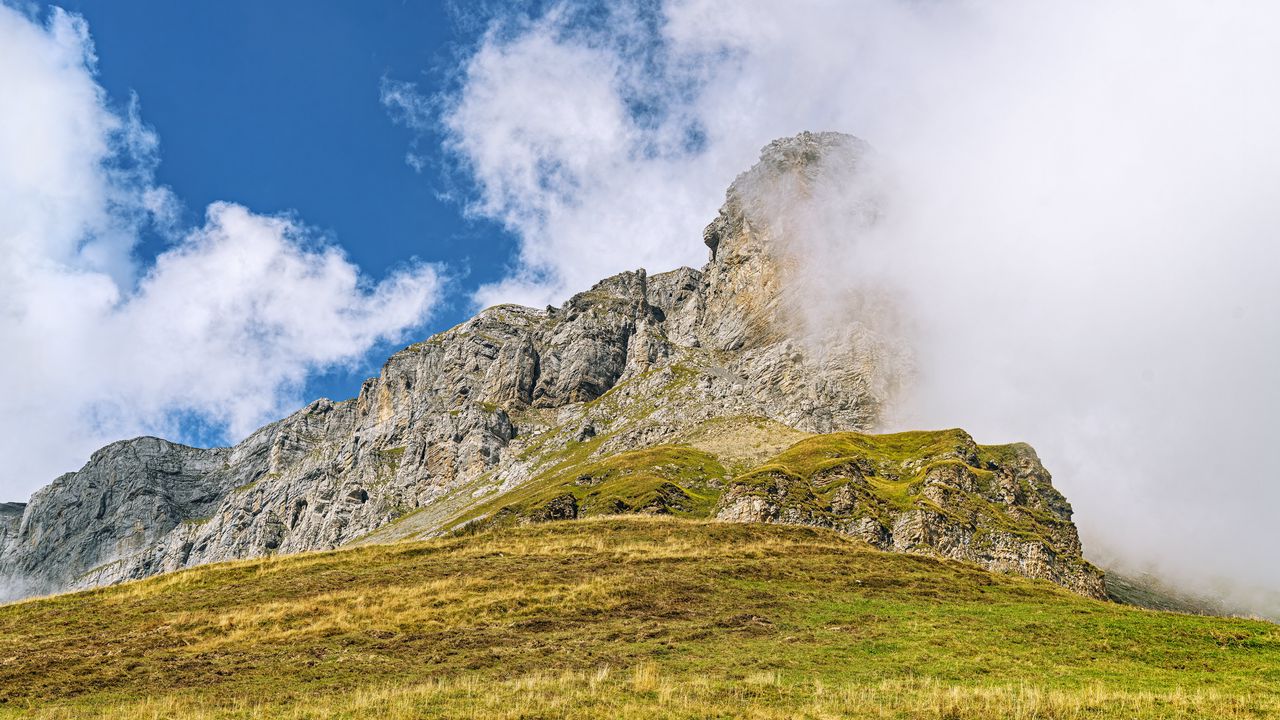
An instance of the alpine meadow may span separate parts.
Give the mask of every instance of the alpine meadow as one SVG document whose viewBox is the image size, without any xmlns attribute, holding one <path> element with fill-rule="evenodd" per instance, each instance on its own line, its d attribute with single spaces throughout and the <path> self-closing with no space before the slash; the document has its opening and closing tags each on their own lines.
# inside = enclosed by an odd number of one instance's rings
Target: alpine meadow
<svg viewBox="0 0 1280 720">
<path fill-rule="evenodd" d="M 289 0 L 192 5 L 0 3 L 0 396 L 1 489 L 0 518 L 0 718 L 141 720 L 501 718 L 1258 719 L 1280 717 L 1280 528 L 1272 518 L 1280 493 L 1269 454 L 1280 405 L 1280 213 L 1280 84 L 1280 10 L 1247 2 L 722 2 L 318 3 Z"/>
</svg>

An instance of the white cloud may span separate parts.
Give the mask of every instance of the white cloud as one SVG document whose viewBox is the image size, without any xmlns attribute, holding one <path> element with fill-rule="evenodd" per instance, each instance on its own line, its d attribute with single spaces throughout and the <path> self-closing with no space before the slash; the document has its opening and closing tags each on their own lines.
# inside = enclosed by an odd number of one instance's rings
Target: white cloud
<svg viewBox="0 0 1280 720">
<path fill-rule="evenodd" d="M 174 225 L 176 200 L 153 180 L 158 140 L 141 122 L 135 98 L 122 114 L 112 110 L 94 75 L 94 49 L 84 20 L 56 9 L 45 24 L 0 3 L 0 229 L 0 454 L 6 457 L 0 488 L 7 497 L 21 496 L 82 464 L 91 452 L 108 441 L 143 433 L 175 435 L 179 416 L 193 417 L 236 438 L 298 406 L 303 382 L 314 370 L 358 361 L 373 344 L 422 323 L 439 295 L 440 279 L 432 266 L 412 265 L 372 285 L 338 248 L 315 241 L 295 219 L 257 215 L 238 205 L 212 204 L 203 227 L 181 232 Z M 171 236 L 172 244 L 152 264 L 143 263 L 133 252 L 141 231 L 149 227 Z"/>
<path fill-rule="evenodd" d="M 463 92 L 455 96 L 424 98 L 403 82 L 384 84 L 383 100 L 395 118 L 409 126 L 426 130 L 434 117 L 441 117 L 447 150 L 460 161 L 480 191 L 469 211 L 498 220 L 522 237 L 518 267 L 507 280 L 479 289 L 478 305 L 516 301 L 536 306 L 560 298 L 605 276 L 628 268 L 700 262 L 704 249 L 690 240 L 688 218 L 707 219 L 719 205 L 718 194 L 756 148 L 752 147 L 729 159 L 697 155 L 689 138 L 699 130 L 669 97 L 672 85 L 684 87 L 690 79 L 677 68 L 652 68 L 647 60 L 666 61 L 648 52 L 644 16 L 630 8 L 618 5 L 597 27 L 574 27 L 578 15 L 567 7 L 554 8 L 546 17 L 531 21 L 520 19 L 493 28 L 462 70 Z M 719 192 L 680 193 L 687 187 L 720 188 Z"/>
<path fill-rule="evenodd" d="M 1280 62 L 1280 9 L 1253 2 L 801 2 L 669 0 L 646 25 L 643 12 L 612 11 L 621 22 L 562 4 L 541 19 L 504 21 L 486 36 L 462 69 L 461 89 L 441 102 L 440 127 L 479 191 L 473 211 L 500 219 L 522 238 L 519 263 L 507 281 L 480 291 L 481 302 L 557 300 L 607 274 L 640 265 L 655 270 L 703 261 L 699 230 L 711 219 L 728 182 L 768 140 L 807 129 L 849 131 L 873 143 L 893 185 L 883 225 L 857 237 L 841 227 L 823 229 L 828 276 L 893 287 L 912 318 L 921 379 L 900 410 L 899 424 L 969 427 L 981 440 L 1025 439 L 1035 443 L 1071 500 L 1090 551 L 1185 576 L 1213 576 L 1280 589 L 1280 569 L 1269 556 L 1280 540 L 1271 512 L 1280 502 L 1280 478 L 1267 453 L 1280 405 L 1280 284 L 1280 205 L 1280 87 L 1272 77 Z"/>
</svg>

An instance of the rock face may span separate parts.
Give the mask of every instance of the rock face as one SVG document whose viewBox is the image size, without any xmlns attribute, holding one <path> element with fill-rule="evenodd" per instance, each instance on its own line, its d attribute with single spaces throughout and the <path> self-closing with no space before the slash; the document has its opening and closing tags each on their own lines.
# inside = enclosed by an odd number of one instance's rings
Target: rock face
<svg viewBox="0 0 1280 720">
<path fill-rule="evenodd" d="M 860 537 L 876 547 L 892 551 L 936 554 L 978 564 L 990 569 L 1047 579 L 1090 597 L 1104 597 L 1102 574 L 1084 559 L 1069 503 L 1051 484 L 1051 477 L 1029 445 L 981 446 L 962 430 L 867 436 L 846 433 L 818 436 L 798 443 L 763 466 L 732 479 L 718 503 L 716 518 L 742 522 L 776 522 L 821 526 Z"/>
<path fill-rule="evenodd" d="M 352 401 L 321 400 L 260 430 L 233 448 L 202 450 L 145 437 L 102 448 L 80 471 L 64 475 L 34 495 L 26 507 L 0 507 L 0 579 L 29 593 L 92 587 L 208 562 L 440 533 L 475 518 L 476 510 L 572 464 L 641 448 L 705 438 L 720 423 L 746 417 L 787 436 L 874 428 L 899 376 L 873 332 L 845 326 L 815 342 L 811 333 L 797 333 L 796 304 L 786 292 L 796 281 L 796 228 L 771 216 L 769 187 L 783 194 L 808 193 L 818 177 L 813 168 L 834 163 L 855 175 L 867 147 L 846 135 L 807 133 L 770 144 L 758 164 L 731 186 L 725 206 L 703 235 L 712 255 L 703 270 L 685 268 L 650 276 L 643 269 L 610 277 L 554 309 L 494 306 L 469 321 L 393 355 Z M 945 515 L 899 515 L 883 538 L 858 526 L 838 526 L 888 548 L 947 553 L 993 567 L 1051 579 L 1094 595 L 1056 569 L 1065 561 L 1081 562 L 1068 507 L 1049 491 L 1008 501 L 1042 510 L 1065 524 L 1053 555 L 988 534 L 990 550 L 970 552 L 976 538 L 954 529 Z M 823 518 L 791 514 L 789 493 L 751 494 L 730 483 L 717 515 L 724 518 L 830 524 Z M 948 488 L 966 483 L 939 470 L 928 492 L 933 503 L 946 504 Z M 1004 472 L 1049 489 L 1047 474 L 1020 460 Z M 579 515 L 573 494 L 545 508 L 541 521 Z M 740 458 L 723 456 L 731 470 L 745 470 Z"/>
<path fill-rule="evenodd" d="M 26 503 L 0 503 L 0 556 L 6 556 L 10 551 L 10 546 L 16 542 Z M 14 597 L 20 597 L 28 592 L 25 583 L 20 577 L 11 573 L 7 576 L 0 574 L 0 603 Z"/>
<path fill-rule="evenodd" d="M 169 537 L 181 525 L 207 516 L 237 481 L 254 472 L 247 462 L 229 463 L 235 453 L 226 449 L 200 450 L 154 438 L 147 437 L 115 443 L 96 452 L 81 471 L 64 475 L 34 494 L 5 542 L 7 574 L 23 577 L 31 590 L 59 589 L 64 586 L 63 568 L 78 568 L 86 586 L 142 577 L 181 565 L 161 565 L 158 557 L 146 551 Z"/>
</svg>

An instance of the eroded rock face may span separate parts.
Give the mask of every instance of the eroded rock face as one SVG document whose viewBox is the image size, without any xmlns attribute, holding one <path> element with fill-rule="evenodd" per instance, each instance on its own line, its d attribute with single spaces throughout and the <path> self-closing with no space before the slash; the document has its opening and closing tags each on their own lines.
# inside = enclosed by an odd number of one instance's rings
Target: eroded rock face
<svg viewBox="0 0 1280 720">
<path fill-rule="evenodd" d="M 874 212 L 869 209 L 863 219 L 843 217 L 819 227 L 812 216 L 830 214 L 832 208 L 850 206 L 846 185 L 849 178 L 858 176 L 871 151 L 863 141 L 843 133 L 807 133 L 777 140 L 763 148 L 759 162 L 734 180 L 726 194 L 726 201 L 715 220 L 704 229 L 704 242 L 712 253 L 707 269 L 705 340 L 713 347 L 728 350 L 749 349 L 794 337 L 807 319 L 802 307 L 804 294 L 794 293 L 805 286 L 808 254 L 832 249 L 810 241 L 810 235 L 827 231 L 827 225 L 836 225 L 853 236 L 859 231 L 858 224 L 870 224 Z M 826 190 L 834 190 L 832 202 L 824 197 Z M 868 197 L 865 202 L 874 206 L 875 199 Z"/>
<path fill-rule="evenodd" d="M 18 530 L 22 525 L 22 515 L 27 506 L 27 502 L 0 502 L 0 557 L 5 556 L 12 544 L 17 543 Z M 7 575 L 0 575 L 0 602 L 4 602 L 36 592 L 28 588 L 26 581 L 21 575 L 16 575 L 11 572 Z"/>
<path fill-rule="evenodd" d="M 1052 485 L 1050 476 L 1031 447 L 1021 444 L 983 448 L 961 431 L 948 431 L 958 439 L 954 446 L 941 452 L 922 452 L 904 467 L 874 462 L 872 454 L 842 458 L 830 467 L 805 478 L 783 469 L 742 478 L 729 484 L 716 509 L 717 519 L 740 522 L 771 522 L 825 527 L 861 538 L 883 550 L 938 555 L 977 564 L 992 570 L 1048 579 L 1081 594 L 1100 599 L 1106 597 L 1101 571 L 1085 561 L 1069 503 Z"/>
<path fill-rule="evenodd" d="M 799 336 L 784 290 L 790 280 L 787 229 L 766 222 L 761 209 L 771 183 L 785 193 L 806 193 L 818 163 L 856 166 L 866 147 L 850 136 L 806 134 L 770 144 L 758 165 L 736 181 L 719 216 L 704 234 L 712 256 L 703 270 L 685 268 L 650 276 L 643 270 L 618 274 L 555 308 L 493 307 L 467 322 L 394 354 L 353 400 L 321 400 L 260 430 L 233 448 L 198 450 L 148 437 L 114 444 L 96 453 L 88 464 L 35 494 L 26 507 L 0 510 L 0 580 L 39 593 L 112 583 L 207 562 L 336 547 L 356 540 L 429 535 L 444 530 L 478 500 L 518 487 L 567 451 L 601 456 L 678 439 L 708 420 L 740 416 L 765 418 L 808 433 L 873 428 L 891 391 L 886 364 L 872 334 L 847 328 L 818 342 Z M 950 537 L 922 517 L 889 532 L 890 545 L 921 546 Z M 993 562 L 1040 574 L 1040 562 L 1016 547 L 991 549 Z M 760 514 L 756 509 L 725 507 L 724 516 Z M 575 514 L 567 502 L 553 509 L 556 518 Z"/>
<path fill-rule="evenodd" d="M 204 450 L 187 447 L 156 438 L 146 437 L 112 444 L 96 452 L 81 471 L 64 475 L 32 496 L 14 529 L 12 520 L 3 545 L 5 553 L 4 575 L 22 577 L 29 592 L 45 592 L 66 588 L 68 567 L 85 576 L 88 585 L 146 576 L 164 570 L 146 550 L 155 546 L 186 521 L 208 515 L 235 481 L 253 470 L 245 466 L 230 467 L 227 461 L 232 453 L 225 449 Z"/>
</svg>

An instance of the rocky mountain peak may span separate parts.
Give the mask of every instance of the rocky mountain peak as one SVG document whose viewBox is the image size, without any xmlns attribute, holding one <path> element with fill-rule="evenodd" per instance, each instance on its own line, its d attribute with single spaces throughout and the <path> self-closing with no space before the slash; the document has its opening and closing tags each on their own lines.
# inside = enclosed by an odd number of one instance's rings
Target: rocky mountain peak
<svg viewBox="0 0 1280 720">
<path fill-rule="evenodd" d="M 732 255 L 777 252 L 779 248 L 760 247 L 767 243 L 769 226 L 790 207 L 813 194 L 817 187 L 859 170 L 871 150 L 866 142 L 854 136 L 836 132 L 806 132 L 794 136 L 776 139 L 762 148 L 759 160 L 748 170 L 738 175 L 726 192 L 726 200 L 717 217 L 704 231 L 704 242 L 710 250 L 712 263 L 728 261 Z"/>
<path fill-rule="evenodd" d="M 868 144 L 853 136 L 837 132 L 805 133 L 775 140 L 762 148 L 759 162 L 732 181 L 718 215 L 704 230 L 703 238 L 712 255 L 706 268 L 709 312 L 714 318 L 710 334 L 714 345 L 733 350 L 763 345 L 810 330 L 807 309 L 818 301 L 806 295 L 813 264 L 831 251 L 829 240 L 833 227 L 856 234 L 859 225 L 872 222 L 877 211 L 874 195 L 865 189 L 873 183 L 865 168 L 871 151 Z"/>
<path fill-rule="evenodd" d="M 900 551 L 940 554 L 1052 580 L 1094 596 L 1101 592 L 1098 572 L 1082 560 L 1069 509 L 1036 459 L 1018 448 L 982 448 L 961 431 L 880 437 L 859 434 L 875 427 L 888 397 L 883 380 L 890 360 L 854 319 L 817 344 L 806 338 L 794 289 L 813 285 L 802 263 L 833 226 L 856 234 L 875 219 L 876 203 L 866 171 L 867 145 L 839 133 L 804 133 L 767 144 L 758 163 L 733 181 L 719 215 L 703 234 L 712 256 L 703 270 L 683 268 L 652 275 L 641 269 L 607 278 L 555 308 L 496 307 L 393 355 L 350 401 L 321 400 L 254 433 L 233 448 L 200 450 L 149 438 L 113 444 L 95 454 L 81 471 L 58 478 L 22 508 L 0 508 L 0 580 L 38 593 L 108 584 L 208 562 L 441 534 L 479 525 L 566 519 L 601 513 L 644 512 L 829 526 Z"/>
</svg>

